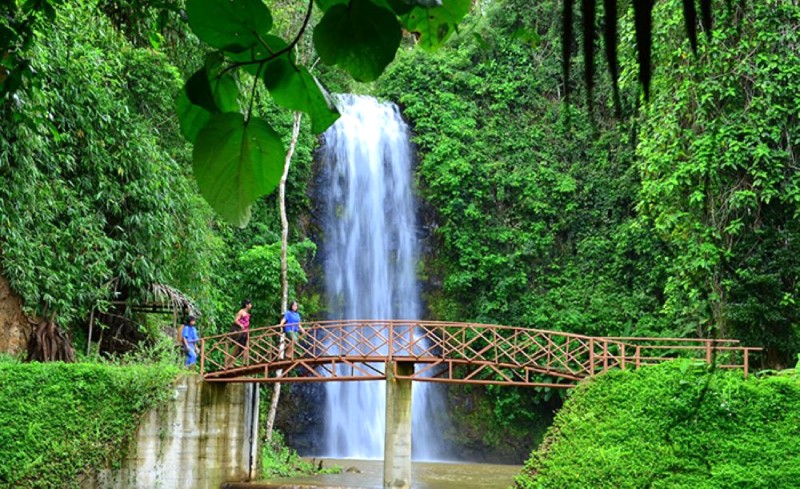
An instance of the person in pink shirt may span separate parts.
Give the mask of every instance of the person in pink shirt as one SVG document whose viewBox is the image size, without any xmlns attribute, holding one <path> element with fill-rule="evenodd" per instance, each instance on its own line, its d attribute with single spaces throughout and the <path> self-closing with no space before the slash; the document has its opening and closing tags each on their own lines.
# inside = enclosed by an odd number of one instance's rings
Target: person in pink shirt
<svg viewBox="0 0 800 489">
<path fill-rule="evenodd" d="M 249 299 L 242 300 L 242 307 L 237 313 L 234 321 L 232 331 L 239 331 L 239 334 L 233 335 L 233 340 L 235 344 L 234 350 L 231 358 L 226 361 L 226 368 L 230 365 L 243 350 L 245 363 L 248 361 L 248 345 L 250 321 L 251 316 L 250 311 L 253 305 Z"/>
</svg>

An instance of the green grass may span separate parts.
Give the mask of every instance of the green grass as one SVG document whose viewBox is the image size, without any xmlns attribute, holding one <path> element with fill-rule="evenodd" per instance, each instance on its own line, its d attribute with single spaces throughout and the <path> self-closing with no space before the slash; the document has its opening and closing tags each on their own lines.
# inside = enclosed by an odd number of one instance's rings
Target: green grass
<svg viewBox="0 0 800 489">
<path fill-rule="evenodd" d="M 25 364 L 3 359 L 0 363 L 0 487 L 61 488 L 79 487 L 81 480 L 98 468 L 113 467 L 118 464 L 137 428 L 140 416 L 151 408 L 166 400 L 171 392 L 169 388 L 178 372 L 178 368 L 162 365 L 115 366 L 96 364 L 33 363 Z"/>
<path fill-rule="evenodd" d="M 515 482 L 520 489 L 559 488 L 664 488 L 707 489 L 715 488 L 784 489 L 800 487 L 800 375 L 794 370 L 759 378 L 743 379 L 741 371 L 709 371 L 706 365 L 687 362 L 669 363 L 636 371 L 612 372 L 580 385 L 559 413 L 542 446 L 532 456 Z"/>
</svg>

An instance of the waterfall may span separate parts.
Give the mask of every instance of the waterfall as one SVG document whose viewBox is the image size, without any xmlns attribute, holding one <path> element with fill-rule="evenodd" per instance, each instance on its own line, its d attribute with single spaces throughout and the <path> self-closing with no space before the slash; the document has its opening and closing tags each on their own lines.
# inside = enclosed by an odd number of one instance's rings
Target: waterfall
<svg viewBox="0 0 800 489">
<path fill-rule="evenodd" d="M 323 224 L 324 236 L 322 247 L 330 319 L 419 319 L 420 303 L 416 272 L 418 249 L 412 174 L 413 155 L 408 129 L 395 105 L 364 96 L 342 95 L 337 99 L 342 118 L 324 134 L 322 149 L 322 171 L 320 183 L 324 204 Z M 381 459 L 383 455 L 385 426 L 385 383 L 381 381 L 326 382 L 325 437 L 325 457 Z M 444 459 L 441 438 L 441 427 L 431 426 L 441 419 L 444 412 L 442 396 L 436 386 L 415 382 L 413 386 L 413 405 L 412 433 L 414 458 L 427 460 Z"/>
</svg>

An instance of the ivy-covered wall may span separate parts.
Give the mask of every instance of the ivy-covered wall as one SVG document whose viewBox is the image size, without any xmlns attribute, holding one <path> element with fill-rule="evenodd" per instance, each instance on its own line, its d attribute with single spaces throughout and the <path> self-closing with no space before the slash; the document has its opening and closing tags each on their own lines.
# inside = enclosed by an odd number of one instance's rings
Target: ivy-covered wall
<svg viewBox="0 0 800 489">
<path fill-rule="evenodd" d="M 118 467 L 138 426 L 141 416 L 150 409 L 168 400 L 172 392 L 171 385 L 178 372 L 177 368 L 164 365 L 144 365 L 116 366 L 92 364 L 33 363 L 21 364 L 2 358 L 0 362 L 0 487 L 79 488 L 84 479 L 88 480 L 99 470 Z"/>
</svg>

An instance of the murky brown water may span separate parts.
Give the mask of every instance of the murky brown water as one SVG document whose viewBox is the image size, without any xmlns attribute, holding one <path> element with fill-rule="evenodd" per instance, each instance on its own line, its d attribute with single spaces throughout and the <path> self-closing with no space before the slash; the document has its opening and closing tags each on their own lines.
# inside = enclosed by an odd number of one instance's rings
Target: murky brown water
<svg viewBox="0 0 800 489">
<path fill-rule="evenodd" d="M 412 489 L 506 489 L 512 484 L 514 476 L 521 470 L 522 466 L 454 463 L 437 463 L 415 462 L 412 467 Z M 333 474 L 282 478 L 255 483 L 228 485 L 232 489 L 382 489 L 382 481 L 383 461 L 377 461 L 324 459 L 324 467 L 338 465 L 346 471 L 340 474 Z"/>
</svg>

